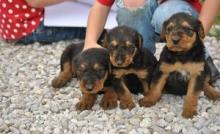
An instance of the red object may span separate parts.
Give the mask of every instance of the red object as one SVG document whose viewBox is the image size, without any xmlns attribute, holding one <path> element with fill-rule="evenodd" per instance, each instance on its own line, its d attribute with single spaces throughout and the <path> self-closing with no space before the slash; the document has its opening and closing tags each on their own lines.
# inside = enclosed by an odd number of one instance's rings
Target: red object
<svg viewBox="0 0 220 134">
<path fill-rule="evenodd" d="M 116 0 L 97 0 L 97 1 L 106 6 L 111 6 L 114 2 Z"/>
<path fill-rule="evenodd" d="M 189 2 L 193 7 L 193 8 L 199 12 L 200 12 L 201 8 L 201 2 L 200 4 L 199 0 L 187 0 L 187 2 Z M 102 4 L 107 6 L 111 6 L 114 2 L 116 0 L 97 0 Z M 165 1 L 167 0 L 163 0 L 163 2 Z"/>
<path fill-rule="evenodd" d="M 37 29 L 43 19 L 44 9 L 40 8 L 33 8 L 28 5 L 25 0 L 0 0 L 0 38 L 10 40 L 16 40 L 28 35 L 29 34 L 30 34 L 35 30 Z"/>
<path fill-rule="evenodd" d="M 201 11 L 201 6 L 202 8 L 200 1 L 198 0 L 187 0 L 194 8 L 198 13 Z"/>
</svg>

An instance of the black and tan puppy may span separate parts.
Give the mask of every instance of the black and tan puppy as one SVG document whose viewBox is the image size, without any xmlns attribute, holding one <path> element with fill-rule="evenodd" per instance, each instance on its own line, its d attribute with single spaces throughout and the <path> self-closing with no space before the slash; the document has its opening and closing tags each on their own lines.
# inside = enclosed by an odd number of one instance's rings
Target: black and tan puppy
<svg viewBox="0 0 220 134">
<path fill-rule="evenodd" d="M 205 61 L 205 48 L 202 39 L 205 37 L 202 25 L 200 21 L 187 14 L 183 13 L 177 13 L 164 22 L 161 34 L 161 37 L 165 39 L 166 45 L 163 49 L 160 56 L 159 64 L 154 73 L 151 83 L 150 90 L 148 94 L 144 100 L 144 105 L 148 107 L 154 105 L 160 99 L 162 91 L 165 88 L 173 87 L 176 83 L 176 93 L 182 93 L 186 92 L 185 102 L 184 103 L 182 115 L 186 118 L 191 118 L 197 114 L 197 110 L 198 98 L 201 91 L 204 91 L 205 95 L 210 99 L 215 100 L 219 99 L 220 93 L 216 91 L 210 83 L 210 72 L 208 67 Z M 183 84 L 180 79 L 179 81 L 178 77 L 182 77 L 186 80 L 182 80 Z M 176 77 L 177 79 L 172 79 Z"/>
<path fill-rule="evenodd" d="M 104 96 L 101 101 L 100 106 L 104 108 L 105 109 L 111 109 L 115 107 L 117 107 L 117 95 L 113 89 L 110 86 L 111 81 L 109 79 L 110 69 L 110 65 L 109 54 L 107 50 L 100 48 L 94 48 L 86 50 L 82 52 L 83 44 L 72 44 L 65 49 L 61 57 L 61 71 L 58 77 L 55 78 L 52 82 L 52 86 L 56 88 L 64 86 L 67 82 L 71 80 L 73 76 L 76 76 L 79 82 L 80 89 L 82 93 L 82 97 L 80 101 L 76 106 L 77 110 L 82 110 L 91 109 L 95 102 L 97 94 L 101 92 L 104 92 Z"/>
<path fill-rule="evenodd" d="M 122 109 L 129 108 L 127 109 L 132 109 L 135 105 L 132 99 L 131 91 L 132 92 L 134 93 L 141 92 L 145 95 L 146 95 L 149 89 L 149 83 L 151 75 L 152 69 L 156 66 L 157 62 L 157 61 L 153 54 L 145 48 L 142 47 L 143 43 L 143 40 L 141 35 L 135 30 L 131 28 L 124 26 L 121 26 L 114 28 L 107 32 L 104 41 L 104 47 L 108 49 L 109 50 L 111 65 L 112 63 L 112 73 L 114 77 L 115 78 L 113 82 L 120 101 L 120 106 Z M 140 89 L 131 89 L 133 81 L 131 79 L 140 81 L 142 88 Z M 142 99 L 138 102 L 142 105 Z M 135 77 L 139 78 L 137 79 L 133 78 Z M 132 76 L 130 75 L 134 75 L 134 77 Z"/>
</svg>

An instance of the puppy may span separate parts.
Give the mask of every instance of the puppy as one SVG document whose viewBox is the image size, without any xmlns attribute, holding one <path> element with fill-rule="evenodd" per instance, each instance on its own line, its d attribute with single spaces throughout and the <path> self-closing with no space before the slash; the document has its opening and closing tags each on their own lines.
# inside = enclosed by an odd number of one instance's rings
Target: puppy
<svg viewBox="0 0 220 134">
<path fill-rule="evenodd" d="M 220 93 L 216 91 L 210 83 L 210 72 L 208 67 L 205 61 L 205 48 L 202 39 L 205 37 L 204 32 L 202 25 L 200 21 L 185 13 L 177 13 L 164 22 L 161 34 L 161 38 L 164 38 L 167 43 L 166 44 L 161 53 L 159 63 L 153 75 L 152 82 L 150 86 L 150 90 L 144 100 L 144 105 L 147 107 L 157 104 L 155 103 L 160 99 L 162 90 L 166 87 L 164 86 L 167 85 L 166 89 L 167 88 L 171 87 L 177 91 L 174 92 L 182 94 L 186 93 L 183 109 L 182 116 L 186 118 L 191 118 L 197 114 L 197 110 L 198 98 L 201 91 L 204 91 L 205 94 L 209 99 L 216 100 L 220 98 Z M 182 82 L 177 78 L 179 77 L 185 78 Z"/>
<path fill-rule="evenodd" d="M 149 84 L 152 70 L 156 66 L 157 62 L 156 58 L 154 56 L 151 52 L 146 49 L 142 47 L 143 43 L 143 40 L 141 35 L 135 30 L 131 28 L 124 26 L 120 26 L 115 28 L 114 28 L 107 32 L 105 37 L 104 40 L 104 47 L 108 49 L 109 51 L 110 57 L 110 61 L 112 65 L 112 75 L 113 73 L 115 79 L 113 81 L 115 87 L 114 87 L 118 95 L 120 102 L 120 106 L 122 109 L 129 108 L 127 109 L 132 109 L 135 105 L 132 99 L 131 91 L 134 93 L 142 92 L 145 96 L 146 95 L 149 89 Z M 132 86 L 133 82 L 137 83 L 141 83 L 141 88 L 137 89 L 134 85 Z M 142 100 L 140 100 L 139 103 L 142 107 L 143 103 Z M 127 88 L 129 87 L 134 87 L 136 89 Z M 137 77 L 138 79 L 134 78 Z M 135 81 L 138 80 L 139 82 Z"/>
<path fill-rule="evenodd" d="M 94 48 L 86 50 L 82 52 L 81 52 L 83 48 L 83 43 L 80 44 L 73 44 L 67 47 L 64 51 L 61 57 L 61 71 L 58 77 L 54 78 L 52 82 L 52 86 L 56 88 L 62 87 L 67 84 L 66 83 L 72 79 L 72 77 L 77 77 L 77 78 L 79 82 L 80 89 L 82 93 L 82 97 L 79 103 L 77 103 L 76 107 L 78 110 L 82 110 L 91 109 L 95 102 L 97 94 L 101 92 L 101 91 L 105 93 L 101 101 L 100 106 L 105 109 L 111 109 L 116 107 L 117 105 L 117 95 L 114 90 L 109 86 L 111 86 L 109 78 L 110 72 L 110 68 L 109 54 L 107 50 L 100 48 Z"/>
</svg>

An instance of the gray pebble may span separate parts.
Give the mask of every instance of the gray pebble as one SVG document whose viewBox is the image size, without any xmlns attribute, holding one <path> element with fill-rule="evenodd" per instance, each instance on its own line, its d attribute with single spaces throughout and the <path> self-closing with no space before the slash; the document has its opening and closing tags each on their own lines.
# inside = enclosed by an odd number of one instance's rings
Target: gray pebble
<svg viewBox="0 0 220 134">
<path fill-rule="evenodd" d="M 183 109 L 184 97 L 179 97 L 172 95 L 163 94 L 160 101 L 154 106 L 147 108 L 138 106 L 138 100 L 144 96 L 142 95 L 132 95 L 134 101 L 137 106 L 131 110 L 122 110 L 118 107 L 112 110 L 103 110 L 99 105 L 102 95 L 99 95 L 92 109 L 93 110 L 86 110 L 81 112 L 76 110 L 75 106 L 79 101 L 82 95 L 77 81 L 74 77 L 66 86 L 61 88 L 56 91 L 52 88 L 51 83 L 52 79 L 60 73 L 60 56 L 67 45 L 76 41 L 63 41 L 51 44 L 46 46 L 39 43 L 36 43 L 28 45 L 16 45 L 10 44 L 0 41 L 0 116 L 0 134 L 14 134 L 18 133 L 27 134 L 48 134 L 52 133 L 57 134 L 110 134 L 122 133 L 137 134 L 167 134 L 178 133 L 215 134 L 219 133 L 220 119 L 219 115 L 220 111 L 220 102 L 218 101 L 214 102 L 207 99 L 203 93 L 200 95 L 198 103 L 198 116 L 194 117 L 194 119 L 185 119 L 180 115 Z M 206 37 L 204 41 L 207 47 L 208 47 L 216 65 L 220 66 L 220 48 L 219 50 L 220 41 L 218 41 L 212 37 Z M 157 48 L 156 57 L 158 57 L 165 43 L 156 44 Z M 220 80 L 216 82 L 216 87 L 220 88 Z"/>
</svg>

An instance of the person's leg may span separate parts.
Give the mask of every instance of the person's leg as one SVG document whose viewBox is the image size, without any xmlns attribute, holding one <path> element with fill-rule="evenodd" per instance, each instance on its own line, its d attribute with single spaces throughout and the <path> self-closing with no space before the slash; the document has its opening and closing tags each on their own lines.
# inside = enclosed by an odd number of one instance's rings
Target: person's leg
<svg viewBox="0 0 220 134">
<path fill-rule="evenodd" d="M 79 39 L 84 39 L 85 37 L 86 28 L 78 27 L 45 27 L 42 22 L 42 24 L 38 27 L 40 28 L 37 29 L 31 34 L 23 38 L 16 43 L 17 44 L 30 44 L 36 42 L 44 43 L 45 44 L 59 41 L 64 40 L 69 40 L 78 38 Z"/>
<path fill-rule="evenodd" d="M 119 26 L 124 25 L 128 26 L 137 30 L 143 37 L 144 43 L 144 47 L 151 51 L 153 54 L 155 51 L 155 36 L 154 29 L 151 24 L 151 21 L 153 13 L 157 6 L 157 4 L 156 0 L 146 0 L 145 4 L 141 7 L 130 8 L 126 7 L 125 6 L 123 0 L 122 0 L 117 3 L 118 8 L 117 13 L 117 21 Z"/>
<path fill-rule="evenodd" d="M 187 13 L 195 17 L 196 19 L 198 16 L 198 14 L 196 10 L 188 3 L 184 1 L 180 0 L 169 0 L 158 6 L 158 7 L 155 11 L 153 15 L 153 17 L 151 23 L 155 29 L 155 33 L 156 31 L 157 35 L 159 35 L 163 22 L 165 21 L 171 16 L 176 13 L 183 12 Z M 211 77 L 212 82 L 214 82 L 220 78 L 220 73 L 218 69 L 215 64 L 214 64 L 212 59 L 206 48 L 206 60 L 209 67 L 211 71 L 211 73 L 212 79 Z"/>
<path fill-rule="evenodd" d="M 158 6 L 158 7 L 155 11 L 153 15 L 151 23 L 155 29 L 155 31 L 158 35 L 160 33 L 162 25 L 163 25 L 164 21 L 165 21 L 170 17 L 175 14 L 180 12 L 184 12 L 189 14 L 195 17 L 196 18 L 198 17 L 198 13 L 197 12 L 190 4 L 185 1 L 179 0 L 171 0 L 167 1 Z"/>
</svg>

